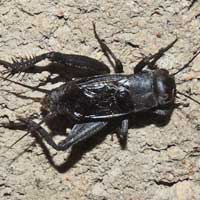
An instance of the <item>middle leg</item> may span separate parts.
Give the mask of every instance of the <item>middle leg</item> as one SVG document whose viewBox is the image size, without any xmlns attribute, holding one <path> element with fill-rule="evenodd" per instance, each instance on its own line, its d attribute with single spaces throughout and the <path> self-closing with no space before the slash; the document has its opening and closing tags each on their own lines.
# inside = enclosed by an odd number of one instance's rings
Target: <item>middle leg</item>
<svg viewBox="0 0 200 200">
<path fill-rule="evenodd" d="M 116 74 L 117 73 L 122 73 L 124 72 L 122 63 L 121 62 L 121 61 L 117 58 L 116 57 L 109 47 L 102 41 L 97 33 L 95 24 L 93 22 L 93 28 L 95 37 L 100 45 L 103 52 L 112 66 Z M 115 62 L 114 64 L 110 58 L 110 55 L 111 57 L 114 61 Z"/>
</svg>

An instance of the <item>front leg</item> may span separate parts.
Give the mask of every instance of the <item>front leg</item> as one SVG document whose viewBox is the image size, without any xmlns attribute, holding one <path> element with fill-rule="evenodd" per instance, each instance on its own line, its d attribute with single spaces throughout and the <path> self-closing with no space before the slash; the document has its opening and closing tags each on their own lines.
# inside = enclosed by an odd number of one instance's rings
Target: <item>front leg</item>
<svg viewBox="0 0 200 200">
<path fill-rule="evenodd" d="M 155 63 L 164 55 L 166 51 L 167 51 L 171 48 L 172 48 L 175 43 L 176 43 L 178 39 L 177 38 L 166 47 L 162 48 L 156 53 L 150 56 L 143 58 L 134 68 L 134 72 L 135 74 L 141 72 L 146 65 L 149 69 L 150 69 L 154 70 L 156 67 Z"/>
</svg>

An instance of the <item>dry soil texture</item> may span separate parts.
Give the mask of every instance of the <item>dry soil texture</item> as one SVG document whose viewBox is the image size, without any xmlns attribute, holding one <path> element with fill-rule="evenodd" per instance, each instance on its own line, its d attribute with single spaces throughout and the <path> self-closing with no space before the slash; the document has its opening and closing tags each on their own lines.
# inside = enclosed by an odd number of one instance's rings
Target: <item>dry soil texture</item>
<svg viewBox="0 0 200 200">
<path fill-rule="evenodd" d="M 29 135 L 8 151 L 9 146 L 25 133 L 22 131 L 14 131 L 2 128 L 0 130 L 0 200 L 8 200 L 65 199 L 88 199 L 155 200 L 178 200 L 200 199 L 200 105 L 187 99 L 182 96 L 179 100 L 183 104 L 173 114 L 170 121 L 166 126 L 160 127 L 150 124 L 143 127 L 129 129 L 128 145 L 126 150 L 122 150 L 114 133 L 113 140 L 110 134 L 98 142 L 92 140 L 76 148 L 72 151 L 57 152 L 47 145 L 50 152 L 49 154 Z M 190 0 L 101 0 L 97 1 L 87 0 L 0 0 L 0 59 L 9 61 L 12 57 L 36 55 L 53 50 L 68 53 L 74 53 L 89 56 L 108 63 L 93 35 L 92 22 L 95 22 L 100 35 L 124 64 L 126 73 L 131 73 L 134 66 L 144 55 L 148 55 L 167 45 L 178 36 L 179 40 L 157 63 L 158 66 L 168 69 L 171 73 L 175 71 L 186 63 L 200 46 L 200 1 L 195 2 L 192 8 L 188 10 Z M 9 91 L 21 93 L 26 96 L 43 97 L 42 93 L 34 92 L 6 81 L 1 80 L 0 113 L 1 122 L 6 121 L 8 116 L 11 120 L 15 120 L 18 116 L 28 116 L 32 113 L 39 112 L 40 104 L 29 99 L 23 99 L 8 92 Z M 185 92 L 200 101 L 200 55 L 191 63 L 191 68 L 181 73 L 176 77 L 178 82 L 185 82 L 177 86 L 179 90 Z M 48 71 L 43 73 L 26 76 L 23 80 L 26 84 L 37 85 L 39 81 L 44 80 L 49 76 Z M 139 48 L 131 48 L 126 42 L 137 44 Z M 19 81 L 22 77 L 13 76 L 13 80 Z M 51 155 L 53 161 L 49 160 Z"/>
</svg>

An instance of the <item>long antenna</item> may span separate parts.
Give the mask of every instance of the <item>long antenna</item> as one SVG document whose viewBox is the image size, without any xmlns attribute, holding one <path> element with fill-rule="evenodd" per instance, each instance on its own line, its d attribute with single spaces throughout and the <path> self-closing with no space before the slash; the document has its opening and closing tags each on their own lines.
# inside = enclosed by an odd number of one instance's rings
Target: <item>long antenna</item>
<svg viewBox="0 0 200 200">
<path fill-rule="evenodd" d="M 176 75 L 180 72 L 184 70 L 185 68 L 189 67 L 189 66 L 192 62 L 200 53 L 200 51 L 196 53 L 185 65 L 176 72 L 172 74 L 171 75 L 171 76 L 175 76 Z"/>
<path fill-rule="evenodd" d="M 18 139 L 12 144 L 7 148 L 10 149 L 20 141 L 30 133 L 28 130 L 25 134 Z"/>
<path fill-rule="evenodd" d="M 34 87 L 24 84 L 14 81 L 4 77 L 0 76 L 1 79 L 8 81 L 12 83 L 14 83 L 18 85 L 22 86 L 29 89 L 41 92 L 46 94 L 47 92 L 48 94 L 49 90 L 38 88 Z"/>
<path fill-rule="evenodd" d="M 176 93 L 184 96 L 195 102 L 200 105 L 200 102 L 188 95 L 184 93 L 177 91 L 176 92 Z"/>
</svg>

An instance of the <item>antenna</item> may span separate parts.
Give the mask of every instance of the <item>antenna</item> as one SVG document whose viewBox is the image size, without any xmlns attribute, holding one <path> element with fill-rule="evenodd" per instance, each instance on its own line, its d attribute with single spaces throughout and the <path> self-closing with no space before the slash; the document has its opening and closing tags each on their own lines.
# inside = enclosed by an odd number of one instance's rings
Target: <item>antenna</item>
<svg viewBox="0 0 200 200">
<path fill-rule="evenodd" d="M 184 70 L 185 68 L 189 67 L 189 66 L 192 62 L 200 53 L 200 51 L 196 53 L 185 65 L 176 72 L 172 74 L 171 75 L 171 76 L 175 76 L 180 72 Z"/>
<path fill-rule="evenodd" d="M 188 95 L 184 93 L 177 91 L 176 92 L 176 93 L 182 95 L 195 102 L 200 105 L 200 102 Z"/>
<path fill-rule="evenodd" d="M 25 134 L 18 139 L 12 144 L 8 147 L 8 151 L 10 149 L 20 141 L 30 133 L 28 130 Z"/>
</svg>

